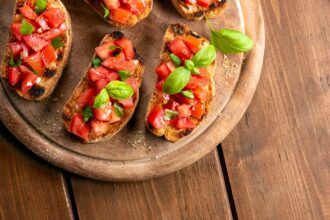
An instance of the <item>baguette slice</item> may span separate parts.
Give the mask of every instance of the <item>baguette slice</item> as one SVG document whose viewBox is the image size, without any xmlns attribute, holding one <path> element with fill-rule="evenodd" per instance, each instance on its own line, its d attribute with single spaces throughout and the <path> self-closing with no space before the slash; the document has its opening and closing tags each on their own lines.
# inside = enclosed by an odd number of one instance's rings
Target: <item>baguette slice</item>
<svg viewBox="0 0 330 220">
<path fill-rule="evenodd" d="M 220 14 L 226 7 L 228 0 L 213 0 L 213 3 L 210 4 L 209 7 L 203 7 L 199 6 L 196 2 L 194 5 L 190 4 L 186 4 L 184 0 L 172 0 L 172 2 L 175 7 L 182 17 L 189 20 L 195 20 L 195 21 L 203 19 L 204 17 L 209 18 L 214 18 L 220 15 Z"/>
<path fill-rule="evenodd" d="M 163 136 L 168 140 L 172 142 L 175 142 L 186 136 L 196 128 L 177 129 L 172 126 L 168 123 L 164 128 L 158 129 L 155 128 L 150 125 L 147 118 L 153 107 L 157 105 L 164 105 L 164 103 L 159 103 L 159 98 L 160 96 L 164 97 L 164 93 L 163 93 L 156 88 L 158 82 L 156 82 L 154 91 L 150 99 L 147 110 L 146 119 L 146 127 L 155 135 L 160 137 Z M 168 47 L 169 43 L 178 36 L 183 37 L 190 35 L 194 36 L 202 40 L 200 49 L 210 44 L 208 40 L 200 36 L 195 32 L 191 31 L 187 25 L 179 24 L 171 24 L 167 29 L 163 39 L 163 48 L 160 55 L 160 63 L 162 63 L 170 61 L 169 55 L 171 53 Z M 204 103 L 204 112 L 200 119 L 189 117 L 194 124 L 198 126 L 202 120 L 206 117 L 209 111 L 211 104 L 212 99 L 214 95 L 215 87 L 213 78 L 215 69 L 215 61 L 209 66 L 207 67 L 207 71 L 209 75 L 209 81 L 205 89 L 207 92 L 207 98 Z"/>
<path fill-rule="evenodd" d="M 16 93 L 23 98 L 32 101 L 41 101 L 45 99 L 51 95 L 57 84 L 67 63 L 72 44 L 72 39 L 71 20 L 68 12 L 63 4 L 60 0 L 52 0 L 50 4 L 51 7 L 58 8 L 64 13 L 65 17 L 65 24 L 67 28 L 62 38 L 62 42 L 64 43 L 64 47 L 58 48 L 57 51 L 57 60 L 53 62 L 47 73 L 40 77 L 41 81 L 38 85 L 34 86 L 24 95 L 19 88 L 15 88 Z M 10 32 L 6 47 L 1 67 L 1 78 L 7 81 L 7 76 L 6 69 L 9 65 L 9 62 L 11 54 L 9 43 L 14 42 L 14 38 L 12 33 Z M 21 19 L 21 15 L 17 15 L 18 8 L 24 6 L 27 2 L 24 0 L 17 0 L 14 12 L 13 22 Z"/>
<path fill-rule="evenodd" d="M 137 67 L 131 76 L 138 80 L 137 90 L 134 94 L 132 98 L 133 98 L 134 106 L 128 109 L 125 109 L 124 114 L 120 121 L 113 123 L 108 122 L 104 124 L 107 128 L 107 132 L 101 135 L 96 134 L 92 129 L 89 134 L 88 139 L 83 139 L 83 143 L 94 143 L 107 140 L 111 138 L 116 134 L 126 125 L 133 115 L 139 99 L 139 89 L 141 85 L 144 69 L 143 60 L 134 47 L 134 59 L 136 62 L 138 61 Z M 75 89 L 72 95 L 65 104 L 63 112 L 64 125 L 66 130 L 70 132 L 70 128 L 72 117 L 73 119 L 74 114 L 83 112 L 81 108 L 77 105 L 77 101 L 80 96 L 89 88 L 89 82 L 87 74 L 86 74 Z M 110 34 L 105 35 L 100 44 L 101 45 L 114 40 L 124 38 L 124 34 L 118 31 L 115 31 Z M 91 60 L 97 57 L 96 52 Z M 90 63 L 86 71 L 93 65 Z"/>
<path fill-rule="evenodd" d="M 153 0 L 145 0 L 146 8 L 141 14 L 136 15 L 132 14 L 128 20 L 128 21 L 124 23 L 118 22 L 112 19 L 111 18 L 111 10 L 109 16 L 105 18 L 104 15 L 104 10 L 102 6 L 102 3 L 104 6 L 103 0 L 84 0 L 88 5 L 96 11 L 99 16 L 101 16 L 104 20 L 110 24 L 119 28 L 127 28 L 135 26 L 138 22 L 146 18 L 150 13 L 152 9 L 153 5 Z"/>
</svg>

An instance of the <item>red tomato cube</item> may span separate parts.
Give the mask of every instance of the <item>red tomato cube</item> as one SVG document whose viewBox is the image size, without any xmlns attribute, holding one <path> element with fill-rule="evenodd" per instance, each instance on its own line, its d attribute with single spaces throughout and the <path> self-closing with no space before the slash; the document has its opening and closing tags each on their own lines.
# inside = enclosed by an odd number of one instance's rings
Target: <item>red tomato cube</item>
<svg viewBox="0 0 330 220">
<path fill-rule="evenodd" d="M 199 102 L 198 101 L 192 109 L 192 116 L 198 119 L 202 119 L 203 116 L 205 112 L 205 105 Z"/>
<path fill-rule="evenodd" d="M 118 9 L 120 6 L 120 1 L 118 0 L 103 0 L 104 4 L 105 4 L 106 8 L 111 9 L 109 10 Z"/>
<path fill-rule="evenodd" d="M 24 57 L 24 62 L 25 62 L 34 70 L 39 74 L 37 75 L 42 75 L 44 72 L 46 68 L 42 60 L 42 56 L 40 52 L 37 52 L 33 54 L 25 58 Z"/>
<path fill-rule="evenodd" d="M 98 80 L 107 78 L 107 76 L 109 71 L 105 68 L 101 66 L 97 68 L 89 68 L 88 73 L 88 77 L 90 81 L 94 82 Z"/>
<path fill-rule="evenodd" d="M 43 62 L 46 67 L 49 67 L 55 60 L 56 62 L 57 56 L 57 55 L 56 51 L 52 45 L 50 44 L 49 44 L 42 50 L 41 54 Z"/>
<path fill-rule="evenodd" d="M 158 105 L 156 106 L 154 106 L 150 112 L 147 118 L 148 123 L 154 128 L 159 129 L 164 128 L 165 126 L 165 113 L 162 107 Z"/>
<path fill-rule="evenodd" d="M 114 43 L 113 42 L 109 42 L 104 44 L 103 44 L 95 48 L 95 51 L 98 57 L 99 57 L 103 60 L 107 59 L 111 55 L 109 47 L 114 46 Z"/>
<path fill-rule="evenodd" d="M 84 140 L 88 140 L 89 135 L 90 131 L 90 126 L 84 122 L 82 115 L 78 114 L 75 114 L 72 119 L 70 126 L 70 132 L 84 139 Z"/>
<path fill-rule="evenodd" d="M 26 5 L 20 8 L 19 7 L 19 11 L 23 14 L 24 17 L 32 20 L 36 20 L 38 16 L 31 8 L 29 5 Z"/>
<path fill-rule="evenodd" d="M 128 11 L 124 9 L 120 8 L 112 10 L 111 11 L 110 13 L 111 19 L 119 23 L 125 23 L 129 20 L 131 16 L 131 12 Z"/>
<path fill-rule="evenodd" d="M 21 73 L 18 67 L 8 67 L 7 70 L 7 75 L 8 83 L 10 86 L 14 86 L 17 85 L 20 79 Z"/>
<path fill-rule="evenodd" d="M 13 35 L 16 40 L 21 41 L 22 39 L 22 35 L 20 33 L 21 23 L 13 23 L 11 26 L 12 35 Z"/>
<path fill-rule="evenodd" d="M 189 49 L 191 52 L 195 54 L 196 53 L 200 50 L 200 46 L 202 42 L 203 41 L 199 38 L 197 38 L 191 35 L 189 35 L 183 38 L 183 39 L 186 45 Z"/>
<path fill-rule="evenodd" d="M 113 43 L 116 45 L 122 48 L 123 52 L 124 53 L 127 60 L 132 60 L 134 57 L 134 51 L 132 43 L 130 40 L 123 38 L 119 39 L 118 39 Z"/>
<path fill-rule="evenodd" d="M 180 58 L 182 62 L 183 62 L 192 58 L 192 54 L 189 49 L 186 45 L 182 39 L 178 38 L 177 38 L 168 44 L 169 48 L 174 54 Z"/>
<path fill-rule="evenodd" d="M 178 117 L 189 117 L 191 114 L 190 105 L 184 104 L 177 106 Z"/>
<path fill-rule="evenodd" d="M 102 135 L 106 133 L 109 129 L 108 123 L 106 122 L 100 121 L 93 119 L 91 121 L 91 127 L 95 134 L 98 135 Z"/>
<path fill-rule="evenodd" d="M 193 90 L 194 95 L 197 100 L 201 102 L 205 102 L 207 100 L 208 96 L 208 92 L 207 90 L 200 87 L 197 87 L 197 88 Z"/>
<path fill-rule="evenodd" d="M 57 37 L 62 36 L 67 29 L 67 27 L 64 22 L 59 28 L 54 28 L 42 34 L 41 35 L 42 38 L 46 40 L 50 40 Z"/>
<path fill-rule="evenodd" d="M 93 110 L 94 118 L 100 121 L 109 121 L 111 120 L 112 112 L 112 105 L 110 101 L 107 105 L 101 108 L 93 108 Z"/>
<path fill-rule="evenodd" d="M 156 69 L 157 70 L 155 70 L 160 80 L 161 79 L 166 79 L 169 74 L 170 76 L 171 71 L 170 70 L 166 64 L 167 63 L 162 63 L 164 64 L 160 64 Z"/>
<path fill-rule="evenodd" d="M 196 125 L 191 121 L 192 120 L 188 118 L 184 118 L 176 117 L 178 118 L 174 118 L 171 122 L 172 126 L 173 126 L 177 129 L 192 129 L 196 127 Z"/>
<path fill-rule="evenodd" d="M 34 85 L 39 83 L 41 79 L 35 74 L 31 72 L 28 73 L 30 74 L 24 74 L 24 78 L 21 85 L 21 91 L 24 96 Z"/>
<path fill-rule="evenodd" d="M 88 89 L 78 98 L 77 103 L 80 108 L 83 108 L 89 104 L 92 104 L 90 103 L 93 98 L 94 97 L 96 96 L 96 92 L 94 88 L 90 88 Z"/>
<path fill-rule="evenodd" d="M 48 23 L 50 27 L 55 28 L 59 27 L 65 20 L 65 16 L 62 10 L 58 8 L 47 8 L 46 11 L 44 11 L 42 15 L 44 16 Z"/>
<path fill-rule="evenodd" d="M 49 44 L 50 43 L 39 36 L 40 35 L 34 34 L 30 34 L 32 35 L 24 36 L 23 35 L 23 39 L 26 44 L 32 49 L 37 52 L 38 51 L 42 50 L 43 48 Z"/>
<path fill-rule="evenodd" d="M 123 100 L 118 100 L 118 103 L 122 105 L 125 109 L 128 109 L 134 107 L 134 104 L 133 99 L 131 96 L 130 98 Z"/>
<path fill-rule="evenodd" d="M 209 7 L 212 1 L 213 0 L 197 0 L 197 4 L 201 6 L 202 7 L 206 8 Z"/>
</svg>

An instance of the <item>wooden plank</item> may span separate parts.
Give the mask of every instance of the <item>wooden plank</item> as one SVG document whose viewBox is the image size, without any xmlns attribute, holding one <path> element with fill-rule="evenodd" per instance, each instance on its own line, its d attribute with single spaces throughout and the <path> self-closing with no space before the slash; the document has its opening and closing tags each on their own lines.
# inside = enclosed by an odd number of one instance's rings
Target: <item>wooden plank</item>
<svg viewBox="0 0 330 220">
<path fill-rule="evenodd" d="M 238 216 L 242 219 L 330 219 L 330 130 L 330 44 L 329 37 L 330 5 L 328 1 L 322 0 L 307 0 L 286 1 L 284 5 L 279 1 L 262 0 L 265 17 L 267 33 L 266 37 L 267 41 L 264 69 L 257 93 L 249 109 L 237 127 L 222 144 L 225 159 Z"/>
<path fill-rule="evenodd" d="M 42 161 L 26 150 L 24 146 L 15 139 L 4 127 L 0 121 L 0 219 L 72 219 L 72 214 L 67 195 L 64 178 L 60 171 Z"/>
<path fill-rule="evenodd" d="M 124 183 L 106 183 L 75 176 L 72 177 L 72 184 L 78 212 L 80 219 L 154 219 L 232 219 L 226 191 L 220 166 L 217 154 L 217 150 L 213 152 L 195 164 L 183 170 L 161 178 L 142 182 Z"/>
</svg>

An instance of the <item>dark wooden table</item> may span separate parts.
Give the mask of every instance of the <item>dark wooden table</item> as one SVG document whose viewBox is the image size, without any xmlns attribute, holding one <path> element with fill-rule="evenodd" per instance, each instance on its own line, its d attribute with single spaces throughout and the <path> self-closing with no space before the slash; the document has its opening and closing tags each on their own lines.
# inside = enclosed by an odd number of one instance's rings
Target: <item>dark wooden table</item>
<svg viewBox="0 0 330 220">
<path fill-rule="evenodd" d="M 176 173 L 155 180 L 133 183 L 109 183 L 96 181 L 76 176 L 49 165 L 31 153 L 8 132 L 4 126 L 0 123 L 0 219 L 161 219 L 326 219 L 330 219 L 330 15 L 330 2 L 326 0 L 299 0 L 282 2 L 271 0 L 261 0 L 266 24 L 267 46 L 263 71 L 258 89 L 250 107 L 237 127 L 217 149 L 194 165 Z"/>
</svg>

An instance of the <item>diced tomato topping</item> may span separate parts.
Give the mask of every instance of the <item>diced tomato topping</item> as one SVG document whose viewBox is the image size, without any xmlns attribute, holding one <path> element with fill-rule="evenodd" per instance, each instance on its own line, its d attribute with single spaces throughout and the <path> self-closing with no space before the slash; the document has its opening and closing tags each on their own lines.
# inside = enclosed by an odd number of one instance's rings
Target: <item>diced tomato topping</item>
<svg viewBox="0 0 330 220">
<path fill-rule="evenodd" d="M 112 10 L 111 9 L 110 15 L 111 13 L 111 19 L 119 23 L 126 23 L 129 19 L 131 15 L 131 12 L 128 11 L 124 9 L 120 8 Z"/>
<path fill-rule="evenodd" d="M 22 39 L 22 37 L 20 33 L 21 23 L 14 23 L 11 25 L 11 29 L 12 33 L 16 40 L 21 41 Z"/>
<path fill-rule="evenodd" d="M 209 7 L 210 3 L 211 5 L 212 0 L 197 0 L 197 4 L 201 6 L 202 7 L 206 8 Z"/>
<path fill-rule="evenodd" d="M 164 79 L 160 80 L 156 85 L 156 88 L 160 91 L 162 91 L 165 80 L 166 79 Z"/>
<path fill-rule="evenodd" d="M 20 54 L 22 58 L 28 57 L 29 53 L 29 49 L 27 45 L 26 44 L 22 42 L 23 43 L 20 43 L 21 48 L 22 50 Z"/>
<path fill-rule="evenodd" d="M 94 97 L 96 96 L 96 92 L 94 88 L 90 88 L 88 89 L 77 99 L 77 103 L 80 108 L 83 108 L 89 104 L 93 104 L 91 103 L 90 103 L 93 98 Z"/>
<path fill-rule="evenodd" d="M 42 59 L 45 66 L 48 67 L 55 61 L 56 61 L 57 57 L 57 55 L 56 51 L 52 45 L 50 44 L 48 44 L 42 51 Z"/>
<path fill-rule="evenodd" d="M 169 100 L 163 107 L 165 108 L 163 109 L 168 109 L 173 111 L 177 109 L 175 108 L 179 105 L 176 101 L 172 100 Z"/>
<path fill-rule="evenodd" d="M 165 113 L 162 107 L 157 105 L 158 106 L 154 106 L 150 112 L 147 118 L 148 123 L 153 127 L 157 129 L 160 129 L 164 127 L 165 125 Z"/>
<path fill-rule="evenodd" d="M 118 73 L 113 71 L 109 71 L 106 78 L 108 79 L 108 83 L 109 82 L 113 80 L 119 80 L 120 78 L 120 77 Z"/>
<path fill-rule="evenodd" d="M 33 86 L 33 85 L 37 84 L 40 79 L 39 77 L 30 71 L 28 74 L 25 74 L 24 72 L 24 77 L 23 81 L 21 85 L 21 91 L 23 95 L 27 93 Z"/>
<path fill-rule="evenodd" d="M 33 54 L 25 58 L 24 57 L 24 62 L 25 62 L 34 70 L 40 75 L 42 75 L 44 72 L 46 68 L 42 60 L 42 56 L 40 52 L 37 52 Z"/>
<path fill-rule="evenodd" d="M 19 57 L 21 50 L 22 52 L 21 44 L 16 42 L 12 43 L 9 44 L 11 50 L 14 57 L 17 58 L 18 55 Z"/>
<path fill-rule="evenodd" d="M 42 30 L 45 31 L 50 29 L 50 28 L 47 23 L 47 21 L 43 15 L 41 15 L 36 19 L 36 23 L 38 23 Z"/>
<path fill-rule="evenodd" d="M 124 105 L 122 106 L 126 109 L 134 107 L 134 104 L 133 99 L 131 96 L 130 98 L 123 100 L 118 100 L 118 103 L 122 105 Z"/>
<path fill-rule="evenodd" d="M 184 61 L 192 58 L 192 54 L 189 49 L 186 45 L 182 39 L 178 38 L 177 38 L 168 44 L 169 48 L 174 54 L 180 58 L 183 63 Z"/>
<path fill-rule="evenodd" d="M 189 98 L 182 95 L 183 94 L 178 93 L 178 94 L 173 95 L 175 100 L 180 104 L 184 104 L 193 105 L 195 103 L 194 99 Z"/>
<path fill-rule="evenodd" d="M 113 42 L 110 42 L 103 44 L 95 48 L 95 51 L 98 57 L 99 57 L 103 60 L 108 59 L 106 58 L 110 57 L 111 53 L 109 52 L 111 52 L 109 48 L 112 46 L 114 46 L 114 43 Z"/>
<path fill-rule="evenodd" d="M 108 123 L 106 122 L 99 121 L 94 119 L 92 119 L 91 122 L 91 127 L 95 134 L 97 135 L 101 135 L 106 133 L 109 129 Z"/>
<path fill-rule="evenodd" d="M 171 124 L 177 129 L 192 129 L 196 127 L 196 125 L 190 120 L 192 119 L 187 118 L 183 118 L 178 117 L 174 118 L 171 122 Z"/>
<path fill-rule="evenodd" d="M 171 72 L 175 70 L 176 69 L 176 65 L 171 61 L 170 61 L 166 63 L 166 65 L 170 71 Z"/>
<path fill-rule="evenodd" d="M 188 4 L 196 4 L 196 0 L 185 0 L 185 3 Z"/>
<path fill-rule="evenodd" d="M 140 14 L 145 11 L 146 7 L 146 3 L 145 0 L 122 0 L 122 1 L 128 9 L 131 12 L 136 15 Z"/>
<path fill-rule="evenodd" d="M 88 140 L 89 135 L 90 131 L 90 126 L 84 122 L 82 115 L 78 114 L 75 114 L 72 119 L 70 127 L 70 132 L 84 139 L 84 140 Z"/>
<path fill-rule="evenodd" d="M 104 4 L 105 4 L 106 8 L 111 9 L 109 10 L 118 9 L 120 6 L 120 1 L 118 0 L 103 0 Z"/>
<path fill-rule="evenodd" d="M 54 38 L 58 37 L 64 34 L 64 33 L 67 29 L 67 27 L 64 22 L 59 28 L 54 28 L 46 32 L 41 34 L 41 37 L 46 40 L 50 40 Z"/>
<path fill-rule="evenodd" d="M 202 68 L 199 69 L 200 73 L 200 74 L 196 76 L 202 78 L 204 78 L 202 77 L 208 78 L 209 76 L 208 68 L 206 67 Z"/>
<path fill-rule="evenodd" d="M 123 38 L 119 39 L 118 38 L 115 42 L 114 40 L 114 44 L 122 48 L 123 52 L 124 53 L 127 60 L 132 60 L 134 57 L 134 51 L 132 43 L 130 40 Z"/>
<path fill-rule="evenodd" d="M 96 119 L 100 121 L 109 121 L 111 120 L 112 112 L 112 104 L 110 101 L 107 105 L 101 108 L 94 108 L 93 111 L 95 120 Z"/>
<path fill-rule="evenodd" d="M 204 114 L 205 110 L 205 105 L 199 102 L 198 101 L 192 109 L 192 116 L 198 119 L 201 119 Z"/>
<path fill-rule="evenodd" d="M 156 69 L 157 70 L 155 70 L 160 80 L 161 79 L 166 79 L 167 77 L 171 72 L 167 65 L 165 64 L 167 63 L 162 63 L 164 64 L 160 64 Z"/>
<path fill-rule="evenodd" d="M 126 82 L 128 84 L 132 87 L 135 93 L 138 93 L 139 88 L 140 84 L 140 80 L 139 79 L 134 77 L 131 77 L 127 79 Z"/>
<path fill-rule="evenodd" d="M 20 79 L 21 73 L 18 67 L 8 67 L 7 69 L 7 73 L 8 83 L 10 86 L 14 86 L 18 83 Z"/>
<path fill-rule="evenodd" d="M 189 117 L 191 114 L 190 105 L 184 104 L 177 106 L 178 117 Z"/>
<path fill-rule="evenodd" d="M 121 117 L 117 115 L 117 114 L 114 109 L 114 108 L 113 106 L 111 120 L 109 122 L 109 123 L 113 123 L 117 122 L 121 120 Z"/>
<path fill-rule="evenodd" d="M 35 5 L 37 0 L 27 0 L 26 3 L 28 5 L 33 9 L 35 8 Z"/>
<path fill-rule="evenodd" d="M 40 37 L 39 35 L 35 34 L 30 34 L 32 35 L 24 36 L 23 35 L 23 39 L 26 44 L 32 49 L 35 51 L 39 51 L 43 49 L 49 42 Z"/>
<path fill-rule="evenodd" d="M 196 53 L 200 50 L 200 46 L 202 42 L 202 39 L 194 37 L 195 36 L 189 35 L 183 38 L 183 39 L 186 45 L 189 49 L 191 52 L 195 54 Z"/>
<path fill-rule="evenodd" d="M 37 19 L 38 16 L 37 15 L 31 8 L 29 5 L 26 5 L 24 6 L 20 8 L 19 9 L 19 10 L 23 15 L 26 19 L 27 18 L 33 20 Z"/>
<path fill-rule="evenodd" d="M 109 71 L 105 68 L 101 66 L 97 68 L 89 68 L 88 72 L 88 76 L 89 80 L 94 82 L 101 79 L 105 79 L 106 78 Z"/>
<path fill-rule="evenodd" d="M 101 92 L 102 89 L 106 87 L 106 86 L 109 82 L 109 80 L 107 79 L 99 79 L 101 80 L 97 80 L 95 83 L 95 86 L 97 94 Z"/>
<path fill-rule="evenodd" d="M 134 72 L 136 68 L 134 61 L 118 61 L 118 56 L 114 57 L 110 57 L 104 61 L 103 60 L 102 65 L 110 69 L 117 70 L 115 71 L 124 70 L 129 70 L 130 72 Z"/>
<path fill-rule="evenodd" d="M 196 99 L 201 102 L 205 102 L 206 101 L 208 97 L 208 92 L 204 89 L 199 87 L 195 89 L 194 88 L 193 92 Z"/>
<path fill-rule="evenodd" d="M 59 27 L 65 20 L 65 16 L 62 10 L 58 8 L 47 8 L 46 11 L 44 11 L 42 15 L 43 15 L 48 22 L 47 23 L 51 26 L 49 27 L 55 28 Z"/>
<path fill-rule="evenodd" d="M 20 65 L 19 68 L 20 71 L 25 75 L 33 74 L 33 72 L 27 67 L 23 65 Z"/>
<path fill-rule="evenodd" d="M 192 75 L 191 79 L 187 85 L 186 85 L 185 89 L 189 90 L 198 88 L 199 87 L 203 87 L 208 85 L 209 81 L 209 79 L 205 77 L 200 77 Z"/>
</svg>

